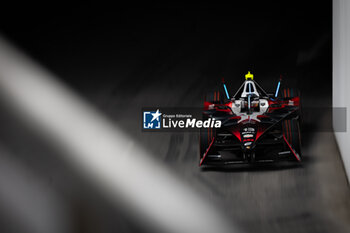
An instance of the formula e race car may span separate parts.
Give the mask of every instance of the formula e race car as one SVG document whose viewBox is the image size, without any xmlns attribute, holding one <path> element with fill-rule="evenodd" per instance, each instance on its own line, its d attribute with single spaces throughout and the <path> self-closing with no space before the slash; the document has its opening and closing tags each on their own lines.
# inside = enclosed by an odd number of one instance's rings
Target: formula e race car
<svg viewBox="0 0 350 233">
<path fill-rule="evenodd" d="M 300 129 L 301 119 L 300 96 L 296 89 L 286 88 L 280 90 L 281 82 L 280 78 L 275 94 L 270 94 L 266 93 L 257 82 L 253 80 L 253 75 L 249 72 L 245 76 L 246 80 L 232 97 L 229 96 L 225 83 L 223 81 L 223 92 L 215 91 L 206 95 L 204 103 L 203 120 L 214 118 L 222 123 L 220 128 L 204 128 L 200 129 L 200 165 L 217 165 L 237 163 L 271 162 L 279 160 L 288 160 L 301 162 L 301 144 Z"/>
</svg>

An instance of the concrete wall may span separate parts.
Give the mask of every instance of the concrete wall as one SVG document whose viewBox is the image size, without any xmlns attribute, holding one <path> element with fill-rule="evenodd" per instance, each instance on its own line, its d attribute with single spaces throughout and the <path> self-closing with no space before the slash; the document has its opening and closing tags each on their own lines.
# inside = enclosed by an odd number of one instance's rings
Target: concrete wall
<svg viewBox="0 0 350 233">
<path fill-rule="evenodd" d="M 333 0 L 333 107 L 346 107 L 347 110 L 346 119 L 347 124 L 346 128 L 346 132 L 337 132 L 339 128 L 339 122 L 341 117 L 335 109 L 333 112 L 333 125 L 336 132 L 336 139 L 338 143 L 349 181 L 350 179 L 350 136 L 349 125 L 350 115 L 349 111 L 350 107 L 350 0 Z"/>
</svg>

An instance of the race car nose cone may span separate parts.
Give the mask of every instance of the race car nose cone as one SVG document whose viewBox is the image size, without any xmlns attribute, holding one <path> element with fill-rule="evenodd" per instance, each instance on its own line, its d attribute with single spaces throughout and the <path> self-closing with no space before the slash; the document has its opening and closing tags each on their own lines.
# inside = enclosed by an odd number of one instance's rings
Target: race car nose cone
<svg viewBox="0 0 350 233">
<path fill-rule="evenodd" d="M 246 147 L 251 145 L 253 143 L 251 142 L 246 142 L 245 141 L 244 146 L 246 146 Z"/>
<path fill-rule="evenodd" d="M 252 142 L 245 142 L 244 145 L 245 149 L 249 149 L 247 150 L 251 149 Z"/>
</svg>

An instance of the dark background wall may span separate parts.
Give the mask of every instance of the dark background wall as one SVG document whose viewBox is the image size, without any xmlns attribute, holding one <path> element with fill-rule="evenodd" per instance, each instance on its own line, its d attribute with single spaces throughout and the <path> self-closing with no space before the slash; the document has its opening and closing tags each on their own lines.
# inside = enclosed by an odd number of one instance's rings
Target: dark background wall
<svg viewBox="0 0 350 233">
<path fill-rule="evenodd" d="M 205 64 L 200 70 L 202 75 L 201 80 L 210 86 L 224 77 L 232 89 L 237 88 L 244 74 L 249 70 L 256 75 L 256 80 L 268 89 L 274 89 L 276 80 L 282 74 L 286 83 L 306 91 L 312 95 L 324 93 L 330 98 L 331 88 L 331 1 L 264 1 L 250 1 L 246 3 L 216 4 L 203 3 L 199 4 L 177 4 L 109 5 L 97 2 L 74 4 L 53 4 L 43 9 L 42 5 L 30 5 L 23 11 L 15 7 L 10 8 L 11 17 L 3 16 L 0 25 L 0 32 L 71 85 L 86 94 L 104 82 L 128 92 L 136 92 L 137 88 L 125 82 L 117 82 L 134 72 L 133 82 L 141 83 L 157 82 L 154 73 L 176 68 L 180 61 L 186 62 L 187 67 L 181 70 L 184 74 L 193 72 L 195 64 L 200 60 Z M 170 84 L 174 78 L 163 76 Z M 143 74 L 138 76 L 137 72 L 146 71 L 148 75 Z M 313 82 L 318 81 L 317 88 Z M 332 103 L 327 99 L 327 105 Z"/>
</svg>

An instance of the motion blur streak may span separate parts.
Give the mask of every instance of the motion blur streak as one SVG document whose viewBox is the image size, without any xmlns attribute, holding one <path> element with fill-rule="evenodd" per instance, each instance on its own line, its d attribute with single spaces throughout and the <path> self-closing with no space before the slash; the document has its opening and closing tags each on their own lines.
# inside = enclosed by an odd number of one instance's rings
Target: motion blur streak
<svg viewBox="0 0 350 233">
<path fill-rule="evenodd" d="M 142 226 L 164 232 L 189 232 L 193 233 L 232 232 L 238 232 L 215 209 L 188 187 L 183 184 L 158 163 L 134 141 L 124 135 L 112 124 L 54 78 L 52 74 L 44 70 L 7 43 L 4 39 L 0 39 L 0 92 L 7 98 L 6 103 L 27 123 L 35 126 L 37 130 L 60 146 L 67 156 L 67 160 L 118 206 L 139 222 Z"/>
</svg>

